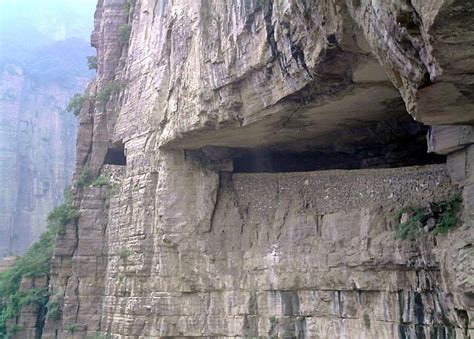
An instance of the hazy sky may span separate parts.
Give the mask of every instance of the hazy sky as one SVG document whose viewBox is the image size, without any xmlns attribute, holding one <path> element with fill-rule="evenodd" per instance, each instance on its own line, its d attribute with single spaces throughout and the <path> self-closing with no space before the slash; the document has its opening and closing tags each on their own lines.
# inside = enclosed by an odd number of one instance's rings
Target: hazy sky
<svg viewBox="0 0 474 339">
<path fill-rule="evenodd" d="M 12 31 L 17 29 L 24 30 L 26 24 L 30 29 L 34 29 L 51 39 L 56 40 L 62 40 L 66 38 L 75 37 L 83 38 L 88 40 L 93 27 L 93 17 L 97 0 L 0 0 L 0 35 L 9 35 Z"/>
<path fill-rule="evenodd" d="M 0 0 L 0 71 L 6 65 L 11 64 L 20 65 L 33 76 L 37 79 L 67 83 L 67 81 L 83 74 L 88 77 L 91 73 L 87 69 L 86 56 L 95 55 L 95 50 L 90 47 L 90 35 L 93 29 L 94 15 L 97 0 Z"/>
</svg>

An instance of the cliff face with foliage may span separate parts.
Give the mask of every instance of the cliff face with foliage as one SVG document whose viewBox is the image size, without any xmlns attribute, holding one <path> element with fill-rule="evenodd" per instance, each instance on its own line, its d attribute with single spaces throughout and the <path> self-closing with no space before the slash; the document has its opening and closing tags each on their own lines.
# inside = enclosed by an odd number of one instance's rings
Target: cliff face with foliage
<svg viewBox="0 0 474 339">
<path fill-rule="evenodd" d="M 456 0 L 404 1 L 300 1 L 290 0 L 245 1 L 151 1 L 99 0 L 92 42 L 98 51 L 98 72 L 80 114 L 73 204 L 81 215 L 59 234 L 52 263 L 50 293 L 60 307 L 60 316 L 47 318 L 43 338 L 96 336 L 129 337 L 278 337 L 321 338 L 462 338 L 474 335 L 473 228 L 474 185 L 473 158 L 473 84 L 474 24 L 472 2 Z"/>
<path fill-rule="evenodd" d="M 1 180 L 0 197 L 0 257 L 22 254 L 45 231 L 47 213 L 61 202 L 64 190 L 71 180 L 74 167 L 75 136 L 77 132 L 77 119 L 65 110 L 70 97 L 77 92 L 82 92 L 92 72 L 88 70 L 85 57 L 94 53 L 87 41 L 90 20 L 84 20 L 91 11 L 91 7 L 75 12 L 72 7 L 59 1 L 44 4 L 29 0 L 19 2 L 6 0 L 1 3 L 0 26 L 1 31 L 0 40 L 1 47 L 0 56 L 0 175 Z"/>
</svg>

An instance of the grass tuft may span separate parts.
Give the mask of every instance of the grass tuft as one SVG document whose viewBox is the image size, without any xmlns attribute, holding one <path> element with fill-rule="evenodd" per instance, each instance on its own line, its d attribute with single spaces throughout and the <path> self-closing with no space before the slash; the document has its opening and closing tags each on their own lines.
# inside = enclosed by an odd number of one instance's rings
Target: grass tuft
<svg viewBox="0 0 474 339">
<path fill-rule="evenodd" d="M 438 203 L 431 203 L 429 207 L 408 207 L 404 208 L 397 213 L 396 218 L 399 222 L 398 231 L 397 229 L 396 236 L 398 239 L 414 241 L 423 234 L 429 232 L 434 235 L 444 234 L 447 232 L 459 223 L 459 213 L 462 203 L 461 195 L 456 195 L 446 200 Z M 428 228 L 429 220 L 435 219 L 434 224 L 431 229 Z M 408 214 L 408 220 L 405 222 L 401 222 L 402 216 Z"/>
</svg>

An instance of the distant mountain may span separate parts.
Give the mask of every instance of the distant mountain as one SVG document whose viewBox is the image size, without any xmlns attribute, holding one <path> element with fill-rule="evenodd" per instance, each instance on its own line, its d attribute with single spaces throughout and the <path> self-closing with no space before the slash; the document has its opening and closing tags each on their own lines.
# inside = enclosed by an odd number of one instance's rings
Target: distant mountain
<svg viewBox="0 0 474 339">
<path fill-rule="evenodd" d="M 95 50 L 90 45 L 87 41 L 76 38 L 71 38 L 66 40 L 55 42 L 37 49 L 30 54 L 25 60 L 22 65 L 25 72 L 33 81 L 44 83 L 53 83 L 68 87 L 73 87 L 76 83 L 76 78 L 92 78 L 95 73 L 87 68 L 86 56 L 95 54 Z"/>
<path fill-rule="evenodd" d="M 77 118 L 64 110 L 69 100 L 75 93 L 82 93 L 88 80 L 94 76 L 94 72 L 88 69 L 86 57 L 96 53 L 90 45 L 90 35 L 92 30 L 96 0 L 0 0 L 0 178 L 9 178 L 0 184 L 0 256 L 22 254 L 45 229 L 47 212 L 62 202 L 64 190 L 70 182 L 74 165 L 77 128 Z"/>
<path fill-rule="evenodd" d="M 0 0 L 0 66 L 11 63 L 22 66 L 28 69 L 32 67 L 36 76 L 39 66 L 51 66 L 53 62 L 59 61 L 62 66 L 81 54 L 90 55 L 94 53 L 92 49 L 88 49 L 91 32 L 93 28 L 93 18 L 96 0 L 47 0 L 43 1 L 31 0 Z M 49 70 L 53 73 L 54 69 L 64 70 L 64 67 L 55 67 Z M 46 60 L 46 55 L 53 58 L 49 64 Z M 62 60 L 54 53 L 58 53 L 67 59 Z M 67 51 L 68 48 L 79 50 L 76 51 Z M 27 64 L 35 61 L 31 66 Z M 36 60 L 39 56 L 40 60 Z"/>
</svg>

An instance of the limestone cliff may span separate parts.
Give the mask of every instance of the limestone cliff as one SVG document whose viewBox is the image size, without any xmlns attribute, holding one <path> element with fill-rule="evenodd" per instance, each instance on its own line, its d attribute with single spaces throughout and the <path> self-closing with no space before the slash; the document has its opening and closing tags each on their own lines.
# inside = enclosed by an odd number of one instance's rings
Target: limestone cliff
<svg viewBox="0 0 474 339">
<path fill-rule="evenodd" d="M 81 111 L 78 137 L 76 179 L 83 172 L 101 178 L 103 185 L 75 185 L 73 189 L 80 217 L 59 235 L 52 266 L 50 291 L 61 303 L 61 318 L 46 320 L 43 338 L 101 336 L 134 338 L 189 337 L 410 338 L 466 338 L 474 334 L 473 263 L 474 150 L 473 69 L 474 40 L 473 3 L 464 0 L 396 1 L 339 0 L 317 1 L 313 0 L 220 1 L 98 0 L 92 44 L 97 48 L 98 66 L 97 80 L 88 87 L 88 98 Z M 404 207 L 434 206 L 462 191 L 463 199 L 462 222 L 446 234 L 434 235 L 428 222 L 423 235 L 413 242 L 394 238 L 400 220 L 394 216 Z M 428 149 L 443 156 L 427 155 L 426 125 L 430 125 Z"/>
<path fill-rule="evenodd" d="M 94 74 L 88 69 L 85 57 L 94 53 L 87 41 L 92 20 L 87 20 L 91 7 L 85 4 L 91 0 L 83 1 L 81 10 L 74 11 L 75 6 L 59 1 L 44 3 L 31 0 L 16 1 L 6 0 L 0 4 L 0 169 L 0 259 L 7 255 L 22 255 L 45 229 L 47 212 L 61 203 L 64 190 L 70 183 L 74 167 L 75 149 L 75 138 L 77 131 L 77 119 L 65 110 L 70 97 L 75 93 L 83 91 L 88 80 Z"/>
<path fill-rule="evenodd" d="M 50 210 L 61 202 L 64 190 L 71 180 L 74 163 L 75 134 L 77 130 L 77 122 L 73 115 L 65 112 L 65 107 L 74 90 L 79 90 L 84 86 L 86 79 L 78 82 L 73 89 L 64 88 L 54 83 L 39 86 L 19 65 L 8 64 L 2 71 L 0 78 L 0 124 L 1 162 L 0 171 L 2 182 L 0 198 L 0 258 L 9 255 L 18 255 L 24 252 L 39 236 L 45 229 L 46 216 Z"/>
</svg>

